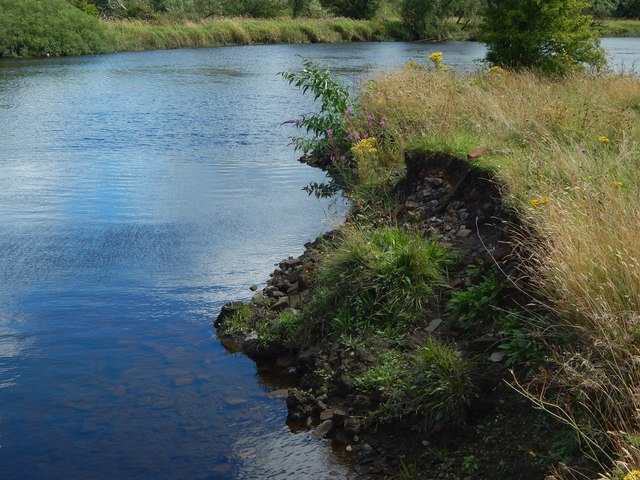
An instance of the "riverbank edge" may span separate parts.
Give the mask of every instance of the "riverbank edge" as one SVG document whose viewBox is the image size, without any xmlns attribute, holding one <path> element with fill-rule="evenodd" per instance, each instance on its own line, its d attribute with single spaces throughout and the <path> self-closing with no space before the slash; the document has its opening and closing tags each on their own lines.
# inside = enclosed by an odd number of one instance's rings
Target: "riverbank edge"
<svg viewBox="0 0 640 480">
<path fill-rule="evenodd" d="M 371 41 L 399 40 L 403 38 L 397 22 L 370 20 L 354 20 L 342 18 L 320 19 L 263 19 L 241 18 L 218 18 L 201 22 L 159 23 L 149 23 L 137 21 L 105 21 L 104 23 L 113 41 L 114 51 L 141 51 L 186 48 L 203 48 L 223 46 L 283 44 L 333 43 Z"/>
<path fill-rule="evenodd" d="M 263 19 L 226 17 L 209 19 L 198 22 L 158 20 L 157 21 L 92 19 L 95 23 L 89 39 L 85 39 L 84 46 L 75 45 L 66 47 L 61 39 L 55 39 L 59 26 L 51 26 L 49 40 L 38 40 L 38 34 L 33 32 L 13 32 L 14 40 L 5 39 L 5 47 L 0 41 L 0 58 L 15 59 L 55 56 L 68 56 L 191 48 L 208 48 L 226 46 L 282 44 L 335 43 L 373 41 L 409 41 L 407 34 L 399 20 L 356 20 L 344 18 L 333 18 Z M 597 22 L 596 27 L 602 37 L 640 37 L 640 20 L 608 19 Z M 465 33 L 452 28 L 447 40 L 469 41 L 476 39 L 478 32 L 473 29 Z M 25 43 L 25 38 L 37 41 L 37 47 Z"/>
<path fill-rule="evenodd" d="M 372 419 L 372 413 L 383 399 L 383 392 L 366 392 L 354 382 L 354 372 L 363 372 L 371 362 L 365 348 L 348 347 L 336 336 L 327 336 L 317 343 L 298 350 L 272 339 L 265 342 L 258 329 L 237 330 L 233 316 L 246 315 L 249 308 L 255 326 L 276 312 L 294 312 L 306 305 L 316 289 L 314 278 L 320 261 L 333 241 L 341 236 L 344 225 L 306 244 L 303 255 L 283 260 L 262 289 L 249 302 L 231 302 L 222 308 L 214 323 L 221 343 L 232 352 L 241 351 L 259 364 L 265 362 L 279 366 L 284 374 L 297 375 L 298 387 L 276 392 L 275 397 L 287 398 L 288 422 L 310 429 L 314 438 L 329 438 L 334 445 L 353 453 L 358 479 L 403 478 L 419 479 L 466 478 L 470 474 L 496 479 L 543 478 L 550 442 L 556 439 L 547 418 L 508 386 L 513 377 L 504 362 L 506 357 L 499 347 L 500 340 L 492 327 L 465 333 L 457 330 L 445 311 L 445 300 L 454 291 L 462 291 L 498 269 L 504 297 L 510 297 L 514 305 L 522 303 L 518 255 L 513 249 L 509 235 L 519 220 L 503 205 L 498 182 L 489 171 L 477 168 L 465 159 L 439 152 L 422 152 L 405 157 L 406 171 L 395 192 L 395 205 L 389 210 L 380 210 L 365 222 L 350 217 L 346 223 L 358 226 L 377 222 L 409 225 L 441 238 L 441 244 L 458 252 L 462 260 L 451 273 L 449 284 L 439 292 L 440 301 L 419 327 L 405 332 L 403 349 L 413 351 L 433 338 L 447 342 L 463 359 L 473 358 L 475 383 L 481 390 L 467 410 L 463 421 L 430 428 L 421 416 L 385 418 L 382 422 Z M 373 348 L 387 349 L 378 338 L 371 338 Z M 420 220 L 418 213 L 430 210 L 433 215 Z M 504 445 L 518 445 L 518 452 L 506 449 Z M 468 212 L 475 212 L 475 222 L 471 224 Z"/>
</svg>

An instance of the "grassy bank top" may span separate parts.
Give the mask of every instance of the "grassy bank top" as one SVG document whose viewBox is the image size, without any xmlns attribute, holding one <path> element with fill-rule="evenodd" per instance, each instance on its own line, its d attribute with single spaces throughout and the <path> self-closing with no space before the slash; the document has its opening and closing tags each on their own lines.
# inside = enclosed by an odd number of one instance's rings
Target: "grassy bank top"
<svg viewBox="0 0 640 480">
<path fill-rule="evenodd" d="M 577 74 L 555 81 L 529 73 L 516 73 L 494 68 L 470 78 L 460 78 L 449 72 L 412 63 L 401 71 L 380 78 L 366 88 L 361 99 L 362 117 L 382 120 L 388 130 L 374 152 L 357 158 L 361 182 L 370 185 L 360 191 L 372 191 L 371 185 L 385 185 L 394 180 L 388 173 L 402 169 L 401 153 L 405 151 L 446 152 L 464 158 L 472 151 L 483 153 L 473 162 L 494 173 L 501 183 L 504 195 L 523 223 L 519 241 L 525 275 L 545 302 L 554 319 L 547 319 L 539 334 L 550 350 L 547 366 L 523 389 L 535 403 L 575 429 L 588 456 L 614 479 L 631 478 L 627 472 L 640 468 L 640 449 L 635 439 L 640 438 L 640 386 L 638 328 L 640 320 L 640 202 L 640 79 L 634 76 Z"/>
</svg>

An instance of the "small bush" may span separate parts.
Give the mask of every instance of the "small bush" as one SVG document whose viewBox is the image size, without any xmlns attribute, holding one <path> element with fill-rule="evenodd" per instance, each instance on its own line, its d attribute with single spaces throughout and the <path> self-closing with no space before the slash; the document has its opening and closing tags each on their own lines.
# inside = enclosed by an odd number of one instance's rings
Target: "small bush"
<svg viewBox="0 0 640 480">
<path fill-rule="evenodd" d="M 600 69 L 606 62 L 603 50 L 599 47 L 598 33 L 591 29 L 592 18 L 584 13 L 589 7 L 589 2 L 582 0 L 545 0 L 533 2 L 529 0 L 499 0 L 489 3 L 483 28 L 483 39 L 488 45 L 487 61 L 493 64 L 513 68 L 529 68 L 538 69 L 548 74 L 561 75 L 582 69 L 586 64 Z"/>
<path fill-rule="evenodd" d="M 19 0 L 0 0 L 0 56 L 13 56 L 17 57 L 75 55 L 105 52 L 109 50 L 109 43 L 106 31 L 99 19 L 73 6 L 65 0 Z"/>
<path fill-rule="evenodd" d="M 498 306 L 502 290 L 496 275 L 494 274 L 486 277 L 479 283 L 461 291 L 454 291 L 447 305 L 447 310 L 451 317 L 464 328 L 471 328 L 483 323 L 496 321 L 502 316 L 502 312 Z"/>
</svg>

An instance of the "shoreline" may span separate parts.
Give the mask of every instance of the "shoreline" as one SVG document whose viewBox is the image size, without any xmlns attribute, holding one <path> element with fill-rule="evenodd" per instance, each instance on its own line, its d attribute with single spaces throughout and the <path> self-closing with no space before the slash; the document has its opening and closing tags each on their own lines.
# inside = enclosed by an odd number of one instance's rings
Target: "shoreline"
<svg viewBox="0 0 640 480">
<path fill-rule="evenodd" d="M 402 349 L 413 351 L 433 338 L 447 342 L 464 358 L 474 358 L 473 374 L 480 390 L 463 410 L 464 419 L 437 425 L 428 422 L 428 415 L 418 414 L 405 418 L 376 418 L 376 412 L 385 400 L 385 392 L 364 390 L 356 378 L 371 364 L 371 348 L 384 351 L 391 346 L 373 335 L 366 344 L 345 345 L 342 336 L 326 335 L 317 342 L 293 346 L 265 337 L 261 325 L 275 314 L 293 313 L 307 306 L 316 286 L 317 269 L 327 248 L 342 235 L 345 225 L 305 245 L 305 252 L 299 257 L 282 260 L 265 287 L 248 302 L 233 302 L 223 307 L 215 322 L 218 337 L 223 345 L 242 352 L 258 363 L 269 360 L 300 379 L 298 386 L 287 390 L 288 420 L 312 430 L 313 438 L 327 438 L 353 455 L 358 478 L 399 478 L 410 465 L 431 465 L 429 470 L 413 472 L 408 478 L 452 478 L 452 472 L 463 471 L 465 462 L 483 452 L 482 469 L 472 473 L 494 479 L 532 478 L 533 471 L 544 476 L 540 463 L 525 452 L 516 455 L 491 445 L 493 436 L 479 435 L 475 432 L 491 429 L 505 442 L 527 443 L 529 451 L 546 449 L 544 435 L 534 434 L 521 426 L 515 427 L 513 422 L 529 421 L 538 426 L 541 414 L 505 384 L 510 376 L 496 333 L 491 326 L 463 333 L 449 323 L 443 303 L 430 309 L 432 313 L 402 339 Z M 471 166 L 467 161 L 447 154 L 429 153 L 406 157 L 407 174 L 395 192 L 395 204 L 391 211 L 376 212 L 376 220 L 408 224 L 439 238 L 439 242 L 459 252 L 461 259 L 441 293 L 441 303 L 447 291 L 457 291 L 474 284 L 496 264 L 504 275 L 499 279 L 513 305 L 522 299 L 515 283 L 519 267 L 509 239 L 511 227 L 517 221 L 503 205 L 498 190 L 490 173 Z M 244 328 L 239 328 L 238 317 L 243 317 Z M 505 467 L 506 455 L 512 464 Z M 467 272 L 479 265 L 472 275 Z M 448 462 L 440 462 L 444 454 Z"/>
</svg>

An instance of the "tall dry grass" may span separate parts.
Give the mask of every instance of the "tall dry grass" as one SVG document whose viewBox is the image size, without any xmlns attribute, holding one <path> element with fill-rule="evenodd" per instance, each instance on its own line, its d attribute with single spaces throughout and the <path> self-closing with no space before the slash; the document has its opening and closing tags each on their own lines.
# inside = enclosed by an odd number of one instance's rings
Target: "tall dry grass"
<svg viewBox="0 0 640 480">
<path fill-rule="evenodd" d="M 622 75 L 578 75 L 555 81 L 531 74 L 487 70 L 465 78 L 441 71 L 412 65 L 398 72 L 382 77 L 365 89 L 362 99 L 362 110 L 387 122 L 395 142 L 402 147 L 418 142 L 424 149 L 443 150 L 463 155 L 476 148 L 487 147 L 500 150 L 501 154 L 487 154 L 476 161 L 495 172 L 503 183 L 507 200 L 517 209 L 529 232 L 522 245 L 529 254 L 528 265 L 536 286 L 557 313 L 563 328 L 575 338 L 574 343 L 557 348 L 556 370 L 530 384 L 527 395 L 580 433 L 587 454 L 602 463 L 613 477 L 640 465 L 640 175 L 640 78 Z M 617 461 L 622 461 L 617 471 L 611 467 Z"/>
</svg>

